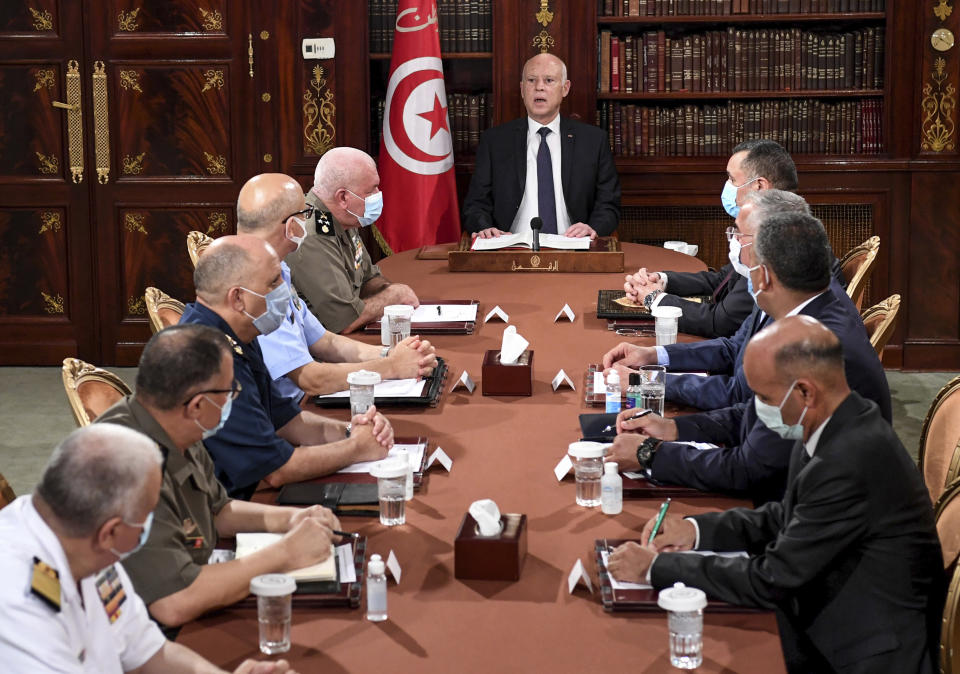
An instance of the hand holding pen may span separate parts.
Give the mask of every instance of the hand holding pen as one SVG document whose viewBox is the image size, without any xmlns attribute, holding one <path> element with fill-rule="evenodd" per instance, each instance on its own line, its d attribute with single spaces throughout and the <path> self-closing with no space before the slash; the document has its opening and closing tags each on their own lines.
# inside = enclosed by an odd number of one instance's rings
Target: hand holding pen
<svg viewBox="0 0 960 674">
<path fill-rule="evenodd" d="M 697 531 L 693 523 L 682 516 L 674 513 L 668 513 L 669 505 L 665 501 L 658 511 L 658 515 L 648 520 L 642 531 L 641 540 L 644 545 L 653 548 L 658 552 L 673 552 L 693 549 L 696 542 Z M 664 517 L 659 517 L 662 512 Z"/>
<path fill-rule="evenodd" d="M 629 409 L 620 413 L 617 419 L 616 427 L 618 435 L 628 433 L 639 434 L 666 441 L 674 441 L 678 439 L 676 423 L 671 419 L 666 419 L 648 410 Z"/>
</svg>

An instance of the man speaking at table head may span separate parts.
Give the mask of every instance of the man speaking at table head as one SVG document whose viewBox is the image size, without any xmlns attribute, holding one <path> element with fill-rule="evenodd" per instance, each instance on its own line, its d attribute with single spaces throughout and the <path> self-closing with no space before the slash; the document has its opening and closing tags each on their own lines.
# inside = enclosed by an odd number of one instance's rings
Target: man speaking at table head
<svg viewBox="0 0 960 674">
<path fill-rule="evenodd" d="M 120 562 L 139 549 L 150 534 L 161 487 L 162 455 L 155 443 L 140 432 L 107 423 L 75 430 L 56 448 L 32 496 L 22 496 L 0 512 L 0 577 L 0 661 L 4 672 L 26 673 L 83 672 L 114 674 L 133 671 L 144 674 L 219 673 L 223 671 L 189 649 L 166 640 L 151 619 Z M 248 659 L 235 670 L 235 674 L 282 674 L 290 671 L 287 661 L 257 663 Z"/>
<path fill-rule="evenodd" d="M 545 234 L 565 234 L 572 237 L 610 235 L 618 227 L 620 213 L 620 185 L 605 132 L 596 127 L 560 117 L 559 108 L 571 85 L 564 62 L 552 54 L 538 54 L 525 63 L 521 81 L 521 94 L 528 116 L 489 129 L 481 136 L 474 172 L 463 208 L 464 230 L 486 238 L 510 232 L 519 233 L 529 232 L 531 219 L 540 216 Z"/>
<path fill-rule="evenodd" d="M 324 561 L 329 556 L 333 530 L 340 524 L 330 511 L 319 506 L 301 509 L 231 500 L 215 476 L 214 466 L 201 440 L 232 414 L 232 402 L 239 393 L 234 375 L 232 348 L 222 332 L 206 325 L 187 324 L 169 327 L 153 336 L 144 348 L 138 367 L 135 395 L 127 396 L 98 417 L 96 423 L 116 424 L 144 433 L 166 451 L 159 501 L 153 511 L 153 525 L 143 547 L 123 561 L 124 567 L 154 619 L 167 626 L 179 626 L 206 612 L 233 603 L 249 595 L 249 580 L 261 574 L 290 571 Z M 220 536 L 263 531 L 287 534 L 278 542 L 240 561 L 206 564 Z"/>
<path fill-rule="evenodd" d="M 379 188 L 380 180 L 374 160 L 363 151 L 349 147 L 338 147 L 327 151 L 317 163 L 313 187 L 306 196 L 306 203 L 315 209 L 312 218 L 305 218 L 307 233 L 301 246 L 284 259 L 291 269 L 293 284 L 307 302 L 310 309 L 327 329 L 340 333 L 352 332 L 381 317 L 384 306 L 396 304 L 420 305 L 416 293 L 407 285 L 388 281 L 372 261 L 358 233 L 359 228 L 371 226 L 379 218 L 383 205 L 383 198 Z"/>
<path fill-rule="evenodd" d="M 745 367 L 759 417 L 777 434 L 793 441 L 787 489 L 782 501 L 770 502 L 754 510 L 742 508 L 684 518 L 669 515 L 651 547 L 625 543 L 610 555 L 609 570 L 619 580 L 651 582 L 656 589 L 680 582 L 702 589 L 713 598 L 736 604 L 776 610 L 785 657 L 791 672 L 935 672 L 943 596 L 943 563 L 928 492 L 916 466 L 874 403 L 849 390 L 843 368 L 843 347 L 835 335 L 812 317 L 796 316 L 782 319 L 754 336 L 747 349 Z M 673 553 L 692 549 L 747 552 L 750 556 L 730 558 Z M 654 520 L 643 529 L 642 540 L 648 542 Z"/>
<path fill-rule="evenodd" d="M 214 241 L 200 258 L 194 273 L 197 301 L 187 305 L 180 323 L 197 323 L 214 327 L 227 335 L 233 343 L 234 376 L 241 388 L 223 425 L 218 424 L 204 443 L 214 461 L 218 478 L 232 497 L 249 499 L 261 479 L 273 486 L 315 478 L 355 462 L 383 458 L 392 444 L 393 433 L 389 422 L 372 407 L 366 414 L 353 416 L 352 427 L 300 408 L 296 399 L 280 395 L 264 363 L 256 336 L 273 332 L 288 318 L 290 291 L 282 276 L 280 262 L 271 246 L 256 237 L 241 235 L 222 237 Z"/>
<path fill-rule="evenodd" d="M 282 395 L 299 399 L 304 403 L 303 397 L 330 393 L 347 389 L 346 374 L 359 369 L 378 372 L 385 379 L 413 378 L 430 375 L 436 365 L 435 348 L 428 342 L 413 335 L 391 348 L 367 344 L 327 330 L 299 297 L 291 282 L 290 270 L 284 260 L 298 251 L 307 239 L 307 221 L 311 220 L 316 209 L 308 205 L 298 183 L 291 177 L 281 174 L 261 174 L 250 179 L 241 190 L 237 201 L 238 233 L 257 237 L 269 244 L 281 259 L 281 274 L 291 290 L 287 317 L 275 331 L 257 337 L 265 363 Z"/>
</svg>

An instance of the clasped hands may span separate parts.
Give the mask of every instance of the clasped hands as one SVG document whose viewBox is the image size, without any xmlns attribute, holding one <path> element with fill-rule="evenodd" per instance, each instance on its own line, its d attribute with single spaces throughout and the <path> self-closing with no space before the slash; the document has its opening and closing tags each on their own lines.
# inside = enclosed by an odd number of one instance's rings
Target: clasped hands
<svg viewBox="0 0 960 674">
<path fill-rule="evenodd" d="M 653 517 L 646 522 L 641 535 L 642 545 L 635 542 L 624 543 L 610 553 L 607 563 L 607 569 L 614 578 L 622 582 L 646 583 L 649 569 L 657 555 L 662 552 L 675 552 L 693 549 L 696 541 L 696 528 L 692 523 L 681 516 L 668 514 L 663 520 L 656 536 L 652 542 L 648 543 L 657 517 Z"/>
<path fill-rule="evenodd" d="M 436 349 L 430 342 L 417 336 L 410 336 L 400 342 L 391 349 L 388 358 L 393 360 L 396 364 L 396 368 L 400 378 L 417 378 L 430 377 L 437 365 Z"/>
<path fill-rule="evenodd" d="M 649 272 L 644 268 L 640 268 L 636 273 L 625 277 L 624 289 L 628 298 L 636 303 L 641 303 L 644 298 L 652 291 L 665 289 L 665 283 L 663 278 L 658 272 Z"/>
</svg>

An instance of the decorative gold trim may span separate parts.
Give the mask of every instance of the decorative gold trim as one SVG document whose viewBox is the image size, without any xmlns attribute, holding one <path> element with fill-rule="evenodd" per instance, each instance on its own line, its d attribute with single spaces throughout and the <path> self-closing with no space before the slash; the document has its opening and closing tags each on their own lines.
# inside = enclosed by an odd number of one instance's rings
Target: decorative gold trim
<svg viewBox="0 0 960 674">
<path fill-rule="evenodd" d="M 39 91 L 45 87 L 51 90 L 55 89 L 56 83 L 54 69 L 41 69 L 34 72 L 35 82 L 33 92 Z"/>
<path fill-rule="evenodd" d="M 203 8 L 198 8 L 202 18 L 202 27 L 206 32 L 218 31 L 222 31 L 223 25 L 221 12 L 215 10 L 211 11 L 204 10 Z"/>
<path fill-rule="evenodd" d="M 137 297 L 132 296 L 128 298 L 127 311 L 129 315 L 142 315 L 146 314 L 146 308 L 145 301 L 143 296 Z"/>
<path fill-rule="evenodd" d="M 541 259 L 538 255 L 533 255 L 530 259 L 531 267 L 524 267 L 517 264 L 515 260 L 511 262 L 511 271 L 535 271 L 554 272 L 559 270 L 559 266 L 558 261 L 554 260 L 545 267 L 540 267 Z"/>
<path fill-rule="evenodd" d="M 273 161 L 273 155 L 269 153 L 265 153 L 263 156 L 263 160 L 265 163 L 269 163 Z"/>
<path fill-rule="evenodd" d="M 94 61 L 94 71 L 92 78 L 95 130 L 95 158 L 97 177 L 99 184 L 107 184 L 109 180 L 110 168 L 110 132 L 107 76 L 104 61 Z"/>
<path fill-rule="evenodd" d="M 336 131 L 335 126 L 336 107 L 334 101 L 334 92 L 328 89 L 323 67 L 318 65 L 313 68 L 313 77 L 310 81 L 310 86 L 316 91 L 316 96 L 309 89 L 305 90 L 303 98 L 304 132 L 305 150 L 315 155 L 322 155 L 333 146 Z"/>
<path fill-rule="evenodd" d="M 142 172 L 144 160 L 146 154 L 145 152 L 135 156 L 129 155 L 125 155 L 122 161 L 122 173 L 126 175 L 138 175 Z"/>
<path fill-rule="evenodd" d="M 64 314 L 64 299 L 60 294 L 50 295 L 42 291 L 41 290 L 41 295 L 45 304 L 44 309 L 45 312 L 52 315 L 57 314 Z"/>
<path fill-rule="evenodd" d="M 948 0 L 939 0 L 939 4 L 933 10 L 934 15 L 943 23 L 952 13 L 952 7 L 948 5 Z"/>
<path fill-rule="evenodd" d="M 119 70 L 121 88 L 125 90 L 134 90 L 143 94 L 143 92 L 140 86 L 140 72 L 133 70 Z"/>
<path fill-rule="evenodd" d="M 247 53 L 248 55 L 249 75 L 252 79 L 254 76 L 254 59 L 253 38 L 252 33 L 248 33 L 248 49 Z"/>
<path fill-rule="evenodd" d="M 271 94 L 266 92 L 261 95 L 261 100 L 266 103 L 271 101 Z"/>
<path fill-rule="evenodd" d="M 139 232 L 145 235 L 149 235 L 144 225 L 146 216 L 142 213 L 138 213 L 126 212 L 124 218 L 124 226 L 129 233 L 134 233 Z"/>
<path fill-rule="evenodd" d="M 260 32 L 259 36 L 261 40 L 265 41 L 269 39 L 270 35 L 269 31 L 265 30 L 264 30 Z"/>
<path fill-rule="evenodd" d="M 205 92 L 214 88 L 220 90 L 224 85 L 224 71 L 222 70 L 209 69 L 204 73 L 205 83 L 201 91 Z"/>
<path fill-rule="evenodd" d="M 41 174 L 48 175 L 59 173 L 59 158 L 55 155 L 45 155 L 39 152 L 35 152 L 35 153 L 40 164 L 38 169 Z"/>
<path fill-rule="evenodd" d="M 60 231 L 62 227 L 60 213 L 56 211 L 44 211 L 40 213 L 40 217 L 42 224 L 37 234 L 43 234 L 49 231 L 56 233 Z"/>
<path fill-rule="evenodd" d="M 218 175 L 222 175 L 226 173 L 226 158 L 222 155 L 214 156 L 207 152 L 203 152 L 207 162 L 207 171 L 212 174 Z"/>
<path fill-rule="evenodd" d="M 82 110 L 82 90 L 79 63 L 75 60 L 69 60 L 67 66 L 67 73 L 65 78 L 67 102 L 70 107 L 67 111 L 69 160 L 72 181 L 76 184 L 82 183 L 84 170 L 84 148 Z"/>
<path fill-rule="evenodd" d="M 208 226 L 206 233 L 208 235 L 213 235 L 218 233 L 223 234 L 227 233 L 228 221 L 228 216 L 226 212 L 222 211 L 214 211 L 207 214 Z"/>
<path fill-rule="evenodd" d="M 948 77 L 945 58 L 939 57 L 934 61 L 934 69 L 931 73 L 932 82 L 925 85 L 922 91 L 923 95 L 921 106 L 924 116 L 921 126 L 921 146 L 923 150 L 935 152 L 952 151 L 956 148 L 954 140 L 956 129 L 953 117 L 956 106 L 956 88 L 950 84 L 943 86 Z"/>
<path fill-rule="evenodd" d="M 540 0 L 540 10 L 535 14 L 536 19 L 542 26 L 546 27 L 554 20 L 554 13 L 549 10 L 549 0 Z"/>
<path fill-rule="evenodd" d="M 535 36 L 532 42 L 532 46 L 539 49 L 540 53 L 546 53 L 555 46 L 555 39 L 545 30 L 541 30 L 540 33 Z"/>
<path fill-rule="evenodd" d="M 36 31 L 52 31 L 53 26 L 51 13 L 47 10 L 39 11 L 31 7 L 29 8 L 34 20 L 32 26 Z"/>
<path fill-rule="evenodd" d="M 138 18 L 137 18 L 141 8 L 138 7 L 129 12 L 125 12 L 121 11 L 118 15 L 118 27 L 120 31 L 129 32 L 135 32 L 140 28 Z"/>
<path fill-rule="evenodd" d="M 372 224 L 371 227 L 374 237 L 384 255 L 389 256 L 393 255 L 394 252 L 375 224 Z"/>
</svg>

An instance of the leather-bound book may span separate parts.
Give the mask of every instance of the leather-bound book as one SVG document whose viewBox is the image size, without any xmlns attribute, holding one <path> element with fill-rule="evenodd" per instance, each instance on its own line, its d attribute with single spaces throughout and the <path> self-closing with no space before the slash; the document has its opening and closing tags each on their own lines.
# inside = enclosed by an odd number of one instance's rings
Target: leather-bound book
<svg viewBox="0 0 960 674">
<path fill-rule="evenodd" d="M 600 76 L 600 93 L 609 93 L 611 80 L 611 45 L 612 39 L 610 30 L 604 30 L 600 32 L 600 53 L 601 57 Z"/>
</svg>

